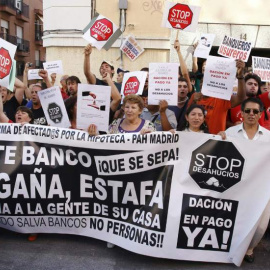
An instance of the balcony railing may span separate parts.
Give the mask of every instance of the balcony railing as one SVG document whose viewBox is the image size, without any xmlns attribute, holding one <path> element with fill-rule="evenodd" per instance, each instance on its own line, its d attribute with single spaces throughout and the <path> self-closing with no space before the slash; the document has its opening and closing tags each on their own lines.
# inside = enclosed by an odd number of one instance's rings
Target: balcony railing
<svg viewBox="0 0 270 270">
<path fill-rule="evenodd" d="M 35 28 L 35 41 L 42 41 L 43 32 L 40 27 L 40 25 L 36 25 Z"/>
<path fill-rule="evenodd" d="M 29 5 L 26 4 L 21 1 L 22 2 L 17 3 L 17 6 L 15 0 L 0 0 L 0 6 L 7 7 L 15 11 L 16 11 L 17 15 L 20 15 L 25 17 L 29 19 Z"/>
<path fill-rule="evenodd" d="M 17 51 L 24 52 L 29 52 L 29 41 L 25 40 L 21 38 L 15 37 L 17 36 L 12 36 L 8 34 L 2 33 L 0 33 L 0 37 L 13 44 L 17 46 Z"/>
<path fill-rule="evenodd" d="M 15 5 L 15 0 L 0 0 L 0 6 L 5 6 L 10 8 L 14 10 L 15 12 L 17 9 Z"/>
<path fill-rule="evenodd" d="M 20 15 L 25 16 L 23 17 L 29 18 L 29 6 L 22 2 L 21 5 L 21 9 L 17 9 L 17 14 Z"/>
</svg>

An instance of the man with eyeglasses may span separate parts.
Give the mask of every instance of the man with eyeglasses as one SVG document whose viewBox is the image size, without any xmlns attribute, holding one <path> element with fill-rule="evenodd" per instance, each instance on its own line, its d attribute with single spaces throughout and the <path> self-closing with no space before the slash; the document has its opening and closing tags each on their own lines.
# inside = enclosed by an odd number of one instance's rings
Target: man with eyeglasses
<svg viewBox="0 0 270 270">
<path fill-rule="evenodd" d="M 254 140 L 266 142 L 270 143 L 270 131 L 264 128 L 259 124 L 259 120 L 263 111 L 263 103 L 259 98 L 251 97 L 242 102 L 241 107 L 241 115 L 243 119 L 243 123 L 237 125 L 229 128 L 225 131 L 218 132 L 218 135 L 221 135 L 222 139 L 226 139 L 227 136 L 232 137 L 245 139 L 250 140 Z M 269 202 L 262 215 L 258 226 L 245 256 L 244 260 L 250 263 L 254 261 L 253 249 L 257 246 L 265 232 L 267 228 L 269 221 L 269 212 L 270 202 Z"/>
</svg>

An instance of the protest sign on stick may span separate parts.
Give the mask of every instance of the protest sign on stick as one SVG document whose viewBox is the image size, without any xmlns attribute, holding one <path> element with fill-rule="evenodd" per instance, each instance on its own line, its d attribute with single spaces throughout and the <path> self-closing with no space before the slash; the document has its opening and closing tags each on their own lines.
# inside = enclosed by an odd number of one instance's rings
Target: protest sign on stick
<svg viewBox="0 0 270 270">
<path fill-rule="evenodd" d="M 87 130 L 90 124 L 95 124 L 99 131 L 107 132 L 108 130 L 109 120 L 110 104 L 111 88 L 108 86 L 103 86 L 84 84 L 78 84 L 78 91 L 77 114 L 77 128 Z"/>
<path fill-rule="evenodd" d="M 201 8 L 197 6 L 193 6 L 179 3 L 170 2 L 166 2 L 165 4 L 162 21 L 162 27 L 172 28 L 190 32 L 195 32 L 198 24 L 198 22 L 200 11 Z"/>
<path fill-rule="evenodd" d="M 123 79 L 121 91 L 121 95 L 124 97 L 130 94 L 132 94 L 141 95 L 143 91 L 147 75 L 147 72 L 141 71 L 137 71 L 133 72 L 125 73 Z"/>
<path fill-rule="evenodd" d="M 0 38 L 0 85 L 7 88 L 11 91 L 13 91 L 16 69 L 16 64 L 14 64 L 14 58 L 17 47 L 3 39 Z"/>
<path fill-rule="evenodd" d="M 200 41 L 199 39 L 198 44 L 194 52 L 194 57 L 197 57 L 207 59 L 209 55 L 210 51 L 212 47 L 213 41 L 214 43 L 215 35 L 213 34 L 201 34 Z"/>
<path fill-rule="evenodd" d="M 47 121 L 49 125 L 54 126 L 68 128 L 70 127 L 70 123 L 66 109 L 61 93 L 60 89 L 57 85 L 56 87 L 52 87 L 38 92 L 38 95 Z"/>
<path fill-rule="evenodd" d="M 124 40 L 124 41 L 121 47 L 120 46 L 121 51 L 123 51 L 130 60 L 133 61 L 137 59 L 144 51 L 144 50 L 137 42 L 134 36 L 130 35 Z"/>
<path fill-rule="evenodd" d="M 63 71 L 62 61 L 60 60 L 56 60 L 58 61 L 52 61 L 43 63 L 43 66 L 46 71 L 47 69 L 48 74 L 56 73 L 57 74 L 61 74 L 65 73 Z"/>
<path fill-rule="evenodd" d="M 28 80 L 37 80 L 35 79 L 43 80 L 41 79 L 43 78 L 38 75 L 39 71 L 39 69 L 29 69 L 28 72 Z"/>
<path fill-rule="evenodd" d="M 83 38 L 93 45 L 99 50 L 103 49 L 108 50 L 122 33 L 122 32 L 112 21 L 105 17 L 101 15 L 97 15 L 99 16 L 93 18 L 89 24 L 84 28 L 83 33 L 84 33 Z"/>
<path fill-rule="evenodd" d="M 168 104 L 173 106 L 177 105 L 178 95 L 178 75 L 179 63 L 149 63 L 149 75 L 148 98 L 148 105 L 158 105 L 160 100 L 167 100 Z"/>
<path fill-rule="evenodd" d="M 261 80 L 266 82 L 270 82 L 270 58 L 266 58 L 260 57 L 252 56 L 252 65 L 253 73 L 257 74 L 261 79 Z"/>
<path fill-rule="evenodd" d="M 247 62 L 252 48 L 252 43 L 247 41 L 238 39 L 225 35 L 225 36 L 219 48 L 218 53 L 218 54 L 228 58 L 239 59 L 245 62 Z"/>
<path fill-rule="evenodd" d="M 236 64 L 234 59 L 223 58 L 221 57 L 209 56 L 207 59 L 204 75 L 204 77 L 202 89 L 202 93 L 207 96 L 214 97 L 227 100 L 231 99 L 232 92 L 236 74 Z"/>
</svg>

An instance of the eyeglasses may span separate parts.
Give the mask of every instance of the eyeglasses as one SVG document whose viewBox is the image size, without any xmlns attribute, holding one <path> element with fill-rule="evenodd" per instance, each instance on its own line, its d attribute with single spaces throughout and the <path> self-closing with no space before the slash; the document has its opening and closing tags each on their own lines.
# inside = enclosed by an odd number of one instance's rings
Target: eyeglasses
<svg viewBox="0 0 270 270">
<path fill-rule="evenodd" d="M 255 115 L 259 113 L 260 111 L 257 109 L 246 109 L 243 111 L 247 114 L 250 114 L 251 110 L 252 111 L 254 115 L 255 113 Z"/>
</svg>

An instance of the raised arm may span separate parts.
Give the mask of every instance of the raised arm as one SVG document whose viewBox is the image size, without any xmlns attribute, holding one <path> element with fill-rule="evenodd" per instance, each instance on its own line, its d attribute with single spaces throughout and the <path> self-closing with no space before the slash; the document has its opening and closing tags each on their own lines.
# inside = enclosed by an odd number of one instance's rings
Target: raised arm
<svg viewBox="0 0 270 270">
<path fill-rule="evenodd" d="M 51 83 L 50 79 L 49 78 L 47 70 L 39 70 L 38 75 L 43 78 L 43 79 L 46 84 L 47 88 L 49 88 L 53 86 Z"/>
<path fill-rule="evenodd" d="M 3 108 L 2 93 L 2 89 L 0 85 L 0 123 L 8 123 L 9 120 L 7 116 L 4 114 Z"/>
<path fill-rule="evenodd" d="M 192 72 L 195 73 L 198 71 L 198 65 L 197 61 L 198 61 L 197 57 L 194 56 L 194 52 L 196 49 L 198 45 L 198 42 L 196 42 L 193 46 L 194 50 L 192 54 Z"/>
<path fill-rule="evenodd" d="M 161 100 L 159 103 L 159 108 L 161 123 L 163 132 L 164 131 L 168 131 L 174 128 L 170 123 L 168 118 L 166 114 L 166 110 L 168 107 L 168 102 L 165 100 Z"/>
<path fill-rule="evenodd" d="M 90 56 L 92 52 L 92 46 L 93 45 L 89 44 L 85 47 L 84 52 L 84 73 L 89 84 L 96 84 L 96 79 L 95 75 L 91 72 L 90 67 Z"/>
<path fill-rule="evenodd" d="M 246 96 L 245 84 L 244 77 L 244 73 L 245 63 L 241 60 L 236 60 L 237 74 L 238 84 L 238 88 L 237 95 L 231 97 L 231 107 L 234 107 L 240 104 L 245 100 Z"/>
<path fill-rule="evenodd" d="M 21 104 L 23 100 L 24 95 L 25 87 L 24 83 L 17 78 L 15 78 L 15 81 L 14 86 L 16 89 L 15 93 L 15 97 L 20 105 L 21 105 Z"/>
<path fill-rule="evenodd" d="M 181 71 L 182 74 L 185 79 L 187 80 L 189 92 L 193 91 L 192 90 L 192 86 L 190 81 L 189 74 L 186 64 L 181 52 L 180 48 L 180 44 L 178 40 L 175 40 L 174 45 L 174 47 L 178 55 Z"/>
<path fill-rule="evenodd" d="M 119 92 L 111 78 L 109 73 L 107 73 L 105 78 L 103 78 L 105 82 L 109 83 L 108 84 L 111 88 L 111 100 L 112 98 L 110 105 L 111 110 L 114 112 L 116 111 L 121 101 L 121 96 Z"/>
<path fill-rule="evenodd" d="M 29 67 L 29 63 L 28 61 L 25 65 L 23 76 L 23 82 L 25 89 L 25 94 L 26 98 L 30 100 L 31 98 L 31 92 L 29 88 L 28 87 L 28 75 Z"/>
</svg>

